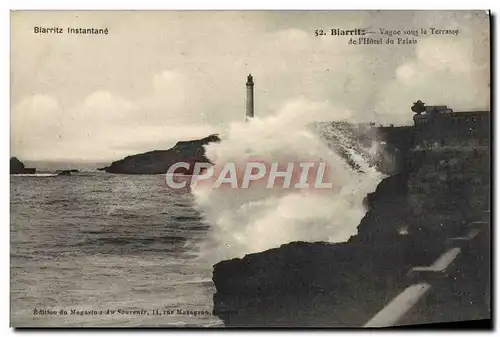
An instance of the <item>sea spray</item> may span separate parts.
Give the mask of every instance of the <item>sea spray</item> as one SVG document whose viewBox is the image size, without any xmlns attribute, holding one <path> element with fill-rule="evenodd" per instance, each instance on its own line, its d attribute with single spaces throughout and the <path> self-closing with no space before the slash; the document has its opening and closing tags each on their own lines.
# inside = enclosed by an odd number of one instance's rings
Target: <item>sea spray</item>
<svg viewBox="0 0 500 337">
<path fill-rule="evenodd" d="M 218 143 L 211 143 L 206 146 L 206 156 L 216 166 L 231 162 L 244 162 L 256 157 L 269 162 L 296 162 L 319 161 L 327 163 L 328 168 L 326 180 L 334 183 L 331 189 L 318 191 L 314 189 L 289 190 L 280 188 L 267 189 L 256 186 L 246 189 L 231 189 L 212 188 L 206 185 L 193 186 L 192 192 L 195 197 L 195 206 L 201 213 L 204 219 L 211 227 L 201 250 L 201 256 L 215 262 L 230 258 L 238 257 L 276 247 L 294 241 L 313 241 L 344 242 L 357 233 L 357 227 L 366 211 L 363 206 L 363 200 L 367 194 L 373 191 L 382 178 L 382 174 L 370 163 L 368 155 L 374 152 L 374 143 L 367 148 L 358 145 L 352 146 L 353 139 L 343 134 L 342 130 L 332 128 L 323 130 L 336 142 L 336 147 L 344 149 L 344 157 L 336 151 L 310 126 L 313 122 L 336 119 L 334 114 L 314 113 L 300 115 L 300 110 L 285 110 L 276 115 L 261 119 L 256 118 L 246 123 L 234 123 L 221 135 L 222 141 Z M 346 154 L 358 169 L 354 169 L 345 159 Z"/>
</svg>

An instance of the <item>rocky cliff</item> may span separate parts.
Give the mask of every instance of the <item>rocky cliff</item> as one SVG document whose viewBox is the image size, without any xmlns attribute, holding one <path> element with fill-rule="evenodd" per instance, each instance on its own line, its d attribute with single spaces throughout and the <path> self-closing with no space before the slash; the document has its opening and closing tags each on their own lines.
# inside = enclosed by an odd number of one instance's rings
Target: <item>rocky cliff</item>
<svg viewBox="0 0 500 337">
<path fill-rule="evenodd" d="M 406 149 L 404 167 L 400 172 L 383 180 L 374 193 L 369 194 L 365 200 L 368 211 L 358 227 L 358 233 L 347 242 L 339 244 L 294 242 L 263 252 L 219 263 L 214 266 L 213 279 L 217 291 L 214 297 L 214 314 L 221 318 L 227 326 L 327 326 L 331 327 L 362 326 L 386 304 L 412 281 L 406 273 L 414 265 L 430 265 L 446 248 L 446 238 L 463 235 L 467 221 L 480 218 L 489 207 L 489 163 L 489 147 L 462 148 L 450 147 L 439 147 L 431 149 Z M 489 305 L 483 300 L 489 292 L 489 271 L 488 267 L 489 237 L 482 236 L 481 243 L 477 249 L 477 260 L 466 262 L 474 267 L 469 267 L 467 277 L 453 276 L 455 280 L 445 287 L 441 295 L 448 298 L 457 309 L 451 311 L 439 305 L 439 296 L 434 298 L 433 307 L 441 308 L 439 313 L 428 309 L 432 316 L 423 315 L 410 323 L 425 323 L 433 320 L 450 321 L 457 317 L 459 310 L 461 319 L 489 318 Z"/>
<path fill-rule="evenodd" d="M 202 139 L 196 140 L 178 142 L 173 148 L 166 150 L 157 150 L 135 155 L 132 155 L 118 161 L 113 162 L 110 166 L 100 169 L 110 173 L 129 174 L 161 174 L 166 173 L 169 167 L 176 162 L 188 162 L 192 168 L 195 162 L 209 162 L 205 155 L 203 146 L 211 142 L 216 142 L 221 141 L 217 135 L 211 135 Z M 193 171 L 185 171 L 184 174 L 191 174 Z M 176 172 L 180 172 L 179 168 Z"/>
</svg>

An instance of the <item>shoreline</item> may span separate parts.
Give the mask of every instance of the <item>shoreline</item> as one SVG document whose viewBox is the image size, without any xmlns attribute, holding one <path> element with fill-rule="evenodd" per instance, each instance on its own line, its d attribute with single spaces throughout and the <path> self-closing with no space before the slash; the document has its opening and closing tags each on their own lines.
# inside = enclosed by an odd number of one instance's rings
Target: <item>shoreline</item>
<svg viewBox="0 0 500 337">
<path fill-rule="evenodd" d="M 343 243 L 306 242 L 292 242 L 270 250 L 220 262 L 214 265 L 213 280 L 217 291 L 214 295 L 214 313 L 229 327 L 251 326 L 268 327 L 304 327 L 308 326 L 341 327 L 362 327 L 393 299 L 416 281 L 407 273 L 414 267 L 432 265 L 449 247 L 450 238 L 467 236 L 469 223 L 488 220 L 490 187 L 489 178 L 490 151 L 488 146 L 467 147 L 447 146 L 430 149 L 408 149 L 403 170 L 382 180 L 375 191 L 366 197 L 367 211 L 358 228 L 358 234 Z M 491 309 L 482 299 L 490 293 L 488 266 L 490 237 L 488 228 L 472 239 L 466 254 L 459 254 L 449 277 L 435 279 L 427 296 L 429 303 L 422 302 L 405 317 L 401 318 L 399 324 L 420 324 L 453 320 L 453 314 L 460 315 L 460 320 L 489 318 Z M 437 312 L 433 309 L 454 305 L 461 302 L 462 310 Z M 439 303 L 439 296 L 446 296 L 447 304 Z M 468 291 L 470 304 L 462 303 Z M 463 262 L 472 260 L 473 268 Z M 467 275 L 460 274 L 462 270 L 469 270 Z M 453 294 L 448 288 L 455 289 Z M 231 311 L 237 314 L 226 314 Z"/>
</svg>

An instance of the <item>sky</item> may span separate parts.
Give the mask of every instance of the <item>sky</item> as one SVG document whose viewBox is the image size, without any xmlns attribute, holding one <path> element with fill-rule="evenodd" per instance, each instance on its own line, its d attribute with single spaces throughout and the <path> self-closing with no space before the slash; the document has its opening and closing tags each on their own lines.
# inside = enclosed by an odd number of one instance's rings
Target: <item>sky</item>
<svg viewBox="0 0 500 337">
<path fill-rule="evenodd" d="M 26 160 L 112 161 L 133 154 L 156 149 L 168 149 L 178 141 L 200 138 L 225 129 L 229 123 L 243 121 L 245 114 L 245 77 L 251 72 L 255 83 L 255 113 L 258 118 L 299 110 L 304 114 L 319 114 L 327 119 L 400 125 L 412 123 L 411 104 L 419 99 L 430 105 L 447 105 L 455 110 L 489 110 L 490 92 L 489 18 L 485 12 L 452 11 L 218 11 L 26 11 L 11 13 L 11 155 Z M 426 28 L 429 34 L 417 36 L 418 44 L 396 45 L 350 45 L 346 36 L 314 36 L 315 29 L 349 29 L 364 28 L 374 32 L 370 37 L 379 38 L 379 28 L 401 30 Z M 67 35 L 67 28 L 108 28 L 108 35 Z M 36 34 L 33 27 L 61 27 L 64 34 Z M 460 30 L 458 35 L 430 35 L 430 28 Z"/>
</svg>

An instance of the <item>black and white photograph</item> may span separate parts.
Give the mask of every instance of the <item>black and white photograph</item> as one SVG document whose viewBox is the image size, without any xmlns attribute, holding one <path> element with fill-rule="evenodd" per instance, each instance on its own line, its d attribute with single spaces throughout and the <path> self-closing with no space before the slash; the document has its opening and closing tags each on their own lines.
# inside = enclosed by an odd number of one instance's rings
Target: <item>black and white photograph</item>
<svg viewBox="0 0 500 337">
<path fill-rule="evenodd" d="M 14 328 L 336 328 L 409 328 L 466 322 L 492 328 L 491 203 L 491 12 L 482 10 L 12 10 L 10 16 L 10 326 Z"/>
</svg>

